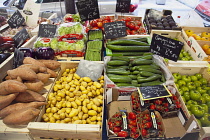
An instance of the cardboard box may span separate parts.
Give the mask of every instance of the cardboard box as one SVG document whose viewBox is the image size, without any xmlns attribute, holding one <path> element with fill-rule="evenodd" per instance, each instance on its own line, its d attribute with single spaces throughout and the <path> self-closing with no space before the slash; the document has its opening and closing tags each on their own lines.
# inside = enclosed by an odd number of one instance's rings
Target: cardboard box
<svg viewBox="0 0 210 140">
<path fill-rule="evenodd" d="M 150 35 L 152 39 L 152 35 L 154 34 L 158 34 L 172 39 L 175 38 L 179 39 L 177 40 L 184 43 L 183 49 L 191 55 L 194 61 L 191 63 L 194 63 L 196 61 L 201 61 L 198 63 L 204 63 L 206 62 L 201 62 L 207 57 L 205 53 L 206 52 L 202 52 L 203 50 L 198 45 L 194 45 L 195 40 L 193 40 L 193 45 L 191 46 L 190 47 L 186 41 L 185 41 L 181 35 L 181 31 L 174 31 L 158 30 L 152 30 Z M 183 61 L 179 60 L 176 62 L 175 62 L 171 60 L 169 60 L 168 64 L 173 63 L 181 62 L 184 63 L 188 63 L 192 61 Z M 196 47 L 191 47 L 194 46 Z"/>
<path fill-rule="evenodd" d="M 208 72 L 208 68 L 207 64 L 206 66 L 197 66 L 199 65 L 195 66 L 194 64 L 188 65 L 190 64 L 186 65 L 182 65 L 180 66 L 178 62 L 177 64 L 169 65 L 169 70 L 173 73 L 179 72 L 181 74 L 192 75 L 197 73 L 201 73 L 203 76 L 203 77 L 207 79 L 207 81 L 210 81 L 210 76 Z M 210 127 L 202 127 L 200 133 L 200 139 L 207 137 L 210 137 L 210 133 L 209 129 Z M 190 115 L 190 114 L 186 106 L 185 105 L 185 104 L 181 97 L 180 98 L 180 99 L 182 106 L 183 111 L 185 114 L 187 118 L 190 118 L 194 115 Z M 209 82 L 208 84 L 210 84 Z"/>
<path fill-rule="evenodd" d="M 37 122 L 30 122 L 27 127 L 29 129 L 30 133 L 34 138 L 38 137 L 49 138 L 64 138 L 81 139 L 85 139 L 90 138 L 93 140 L 97 140 L 101 139 L 102 131 L 102 127 L 99 125 L 93 124 L 65 124 L 51 123 L 47 123 L 42 121 L 42 116 L 45 112 L 45 108 L 44 106 L 37 120 Z M 68 62 L 61 61 L 61 69 L 57 78 L 56 81 L 61 77 L 63 73 L 67 68 L 69 69 L 77 67 L 79 63 L 78 61 L 74 61 Z M 50 92 L 53 92 L 53 88 L 51 88 Z M 101 61 L 97 63 L 104 63 Z M 103 119 L 103 114 L 102 116 L 102 121 Z M 55 82 L 54 83 L 52 87 L 54 86 Z"/>
<path fill-rule="evenodd" d="M 145 25 L 146 30 L 147 28 L 147 32 L 149 35 L 152 31 L 153 30 L 164 30 L 162 29 L 158 29 L 157 26 L 152 26 L 154 25 L 149 24 L 149 18 L 148 13 L 149 13 L 151 9 L 146 9 L 145 12 L 145 14 L 143 22 Z M 161 16 L 165 17 L 171 15 L 172 15 L 172 11 L 170 10 L 164 10 L 162 11 L 163 15 Z M 178 27 L 175 27 L 169 30 L 165 30 L 168 31 L 169 31 L 169 32 L 174 30 L 178 30 L 181 31 L 182 30 L 181 27 L 177 26 Z M 173 19 L 172 19 L 173 21 L 175 20 Z"/>
<path fill-rule="evenodd" d="M 189 38 L 185 32 L 185 30 L 192 30 L 195 34 L 199 35 L 203 32 L 205 32 L 210 33 L 210 27 L 194 27 L 182 26 L 182 35 L 185 41 L 188 41 Z"/>
<path fill-rule="evenodd" d="M 199 130 L 194 116 L 192 116 L 188 119 L 185 119 L 186 117 L 182 110 L 178 112 L 177 116 L 172 117 L 168 118 L 163 118 L 163 124 L 165 128 L 165 137 L 168 138 L 172 138 L 184 140 L 197 140 L 199 136 Z M 120 106 L 120 108 L 127 108 L 129 111 L 131 107 L 130 105 L 130 101 L 126 100 L 122 101 L 119 101 L 118 98 L 119 96 L 117 91 L 116 88 L 113 88 L 112 87 L 111 92 L 107 93 L 110 95 L 108 96 L 112 96 L 112 100 L 107 100 L 107 121 L 117 110 L 118 112 L 118 108 L 115 106 Z"/>
</svg>

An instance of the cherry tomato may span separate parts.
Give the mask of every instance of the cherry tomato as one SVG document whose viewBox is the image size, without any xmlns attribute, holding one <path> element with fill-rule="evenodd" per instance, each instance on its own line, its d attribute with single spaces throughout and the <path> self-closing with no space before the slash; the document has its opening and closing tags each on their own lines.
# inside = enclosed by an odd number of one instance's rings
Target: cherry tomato
<svg viewBox="0 0 210 140">
<path fill-rule="evenodd" d="M 130 124 L 134 126 L 137 126 L 136 120 L 130 120 L 129 123 Z"/>
<path fill-rule="evenodd" d="M 130 23 L 129 26 L 129 27 L 132 31 L 135 27 L 135 24 L 134 23 Z"/>
<path fill-rule="evenodd" d="M 103 23 L 104 24 L 105 23 L 109 23 L 109 21 L 108 20 L 104 20 Z"/>
<path fill-rule="evenodd" d="M 128 116 L 130 117 L 128 118 L 135 120 L 136 118 L 136 114 L 132 112 L 129 112 Z"/>
<path fill-rule="evenodd" d="M 142 118 L 147 121 L 151 121 L 151 118 L 149 114 L 144 114 L 146 115 Z"/>
<path fill-rule="evenodd" d="M 88 27 L 86 27 L 86 33 L 91 29 Z"/>
<path fill-rule="evenodd" d="M 155 104 L 160 105 L 162 104 L 162 101 L 158 99 L 156 101 L 155 99 Z"/>
<path fill-rule="evenodd" d="M 137 34 L 136 30 L 131 30 L 130 34 L 133 35 Z"/>
<path fill-rule="evenodd" d="M 141 26 L 142 25 L 141 21 L 137 20 L 135 22 L 136 25 Z"/>
<path fill-rule="evenodd" d="M 129 29 L 130 22 L 126 21 L 125 23 L 127 28 L 128 27 Z"/>
<path fill-rule="evenodd" d="M 134 28 L 135 30 L 139 30 L 141 28 L 139 26 L 135 26 Z"/>
<path fill-rule="evenodd" d="M 116 126 L 113 128 L 113 132 L 120 132 L 121 131 L 121 127 Z"/>
<path fill-rule="evenodd" d="M 125 131 L 122 131 L 118 133 L 118 137 L 127 137 L 128 135 L 129 134 Z"/>
<path fill-rule="evenodd" d="M 105 16 L 104 19 L 105 20 L 106 20 L 110 22 L 110 20 L 111 20 L 109 16 Z"/>
<path fill-rule="evenodd" d="M 145 128 L 148 129 L 152 127 L 152 122 L 148 122 L 144 124 Z"/>
<path fill-rule="evenodd" d="M 128 28 L 126 31 L 127 36 L 128 35 L 130 35 L 130 30 Z"/>
<path fill-rule="evenodd" d="M 167 103 L 163 103 L 163 106 L 168 107 L 170 105 Z"/>
<path fill-rule="evenodd" d="M 150 105 L 150 109 L 155 110 L 155 105 L 151 104 L 153 105 Z"/>
<path fill-rule="evenodd" d="M 134 127 L 132 128 L 131 129 L 132 132 L 137 133 L 137 127 Z"/>
<path fill-rule="evenodd" d="M 97 24 L 98 28 L 102 28 L 103 27 L 103 23 L 101 22 L 97 22 Z"/>
<path fill-rule="evenodd" d="M 132 20 L 132 18 L 131 17 L 127 17 L 126 16 L 125 21 L 129 21 L 128 22 Z"/>
<path fill-rule="evenodd" d="M 115 124 L 115 126 L 121 126 L 121 122 L 120 121 L 116 121 Z"/>
<path fill-rule="evenodd" d="M 93 27 L 97 27 L 97 21 L 95 20 L 91 20 L 90 23 L 91 26 Z"/>
<path fill-rule="evenodd" d="M 141 133 L 144 138 L 147 134 L 147 130 L 146 129 L 142 129 L 141 132 Z"/>
</svg>

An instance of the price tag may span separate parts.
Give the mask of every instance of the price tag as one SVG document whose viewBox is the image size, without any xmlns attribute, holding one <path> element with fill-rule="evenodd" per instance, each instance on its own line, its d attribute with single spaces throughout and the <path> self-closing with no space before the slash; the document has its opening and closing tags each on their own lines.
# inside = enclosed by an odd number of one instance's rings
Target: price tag
<svg viewBox="0 0 210 140">
<path fill-rule="evenodd" d="M 24 57 L 24 53 L 17 49 L 15 49 L 14 54 L 13 67 L 14 69 L 18 67 L 23 64 Z"/>
<path fill-rule="evenodd" d="M 142 100 L 148 100 L 155 99 L 159 98 L 168 97 L 172 96 L 170 92 L 165 85 L 156 85 L 154 86 L 147 86 L 138 88 L 138 91 L 140 95 Z"/>
<path fill-rule="evenodd" d="M 82 21 L 91 20 L 95 19 L 100 18 L 99 14 L 98 1 L 99 0 L 81 0 L 77 2 L 76 3 L 76 4 L 80 17 Z"/>
<path fill-rule="evenodd" d="M 57 27 L 57 25 L 47 24 L 41 24 L 39 25 L 39 29 L 38 36 L 40 37 L 44 37 L 53 38 L 55 35 Z"/>
<path fill-rule="evenodd" d="M 18 49 L 26 40 L 30 38 L 30 37 L 26 29 L 24 28 L 16 34 L 13 38 L 14 41 L 16 46 L 17 46 Z"/>
<path fill-rule="evenodd" d="M 117 0 L 116 7 L 116 12 L 127 13 L 129 13 L 130 5 L 131 4 L 131 0 Z"/>
<path fill-rule="evenodd" d="M 0 15 L 5 17 L 7 19 L 8 18 L 8 14 L 6 9 L 0 9 Z"/>
<path fill-rule="evenodd" d="M 11 28 L 16 28 L 22 25 L 25 21 L 24 17 L 23 17 L 19 11 L 17 10 L 10 18 L 7 22 Z"/>
<path fill-rule="evenodd" d="M 122 37 L 127 36 L 126 31 L 126 26 L 124 21 L 117 21 L 115 22 L 105 23 L 104 26 L 105 35 L 106 39 L 109 39 Z"/>
<path fill-rule="evenodd" d="M 182 48 L 184 44 L 184 43 L 179 41 L 168 38 L 157 34 L 153 34 L 152 40 L 150 48 L 150 51 L 153 53 L 168 59 L 175 61 L 177 61 Z"/>
</svg>

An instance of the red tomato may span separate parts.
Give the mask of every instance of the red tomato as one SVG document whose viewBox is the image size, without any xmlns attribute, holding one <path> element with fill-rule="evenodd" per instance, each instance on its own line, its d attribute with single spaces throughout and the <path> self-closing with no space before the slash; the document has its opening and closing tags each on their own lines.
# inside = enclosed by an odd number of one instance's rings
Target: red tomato
<svg viewBox="0 0 210 140">
<path fill-rule="evenodd" d="M 136 120 L 130 120 L 129 123 L 130 124 L 134 126 L 137 126 Z"/>
<path fill-rule="evenodd" d="M 134 127 L 133 125 L 129 124 L 128 123 L 128 128 L 131 129 Z"/>
<path fill-rule="evenodd" d="M 141 133 L 144 138 L 147 134 L 147 130 L 146 129 L 142 129 L 141 132 Z"/>
<path fill-rule="evenodd" d="M 127 35 L 130 35 L 130 30 L 128 28 L 126 31 Z"/>
<path fill-rule="evenodd" d="M 139 134 L 137 132 L 134 136 L 135 139 L 139 137 Z"/>
<path fill-rule="evenodd" d="M 128 22 L 132 20 L 132 18 L 130 17 L 126 17 L 125 21 L 129 21 Z"/>
<path fill-rule="evenodd" d="M 132 128 L 131 129 L 132 132 L 137 133 L 137 127 L 134 127 Z"/>
<path fill-rule="evenodd" d="M 116 126 L 113 128 L 113 132 L 120 132 L 121 131 L 121 127 Z"/>
<path fill-rule="evenodd" d="M 128 27 L 129 29 L 130 22 L 126 21 L 125 23 L 127 28 Z"/>
<path fill-rule="evenodd" d="M 97 22 L 97 26 L 100 28 L 104 27 L 103 26 L 103 23 L 101 22 Z"/>
<path fill-rule="evenodd" d="M 137 20 L 135 22 L 136 25 L 141 26 L 142 25 L 141 21 Z"/>
<path fill-rule="evenodd" d="M 147 121 L 151 121 L 151 118 L 149 114 L 144 114 L 146 115 L 142 118 Z"/>
<path fill-rule="evenodd" d="M 104 20 L 103 23 L 104 24 L 105 23 L 109 23 L 109 21 L 108 20 Z"/>
<path fill-rule="evenodd" d="M 158 99 L 156 101 L 155 99 L 155 104 L 160 105 L 162 104 L 162 101 Z"/>
<path fill-rule="evenodd" d="M 141 28 L 139 26 L 135 26 L 134 28 L 135 30 L 139 30 Z"/>
<path fill-rule="evenodd" d="M 132 31 L 135 27 L 135 24 L 134 23 L 130 23 L 129 26 L 129 27 Z"/>
<path fill-rule="evenodd" d="M 110 122 L 108 122 L 109 128 L 111 131 L 113 129 L 114 125 L 114 123 Z"/>
<path fill-rule="evenodd" d="M 86 33 L 91 29 L 88 27 L 86 27 Z"/>
<path fill-rule="evenodd" d="M 170 105 L 167 103 L 163 103 L 163 106 L 168 107 Z"/>
<path fill-rule="evenodd" d="M 131 30 L 130 34 L 133 35 L 137 34 L 136 30 Z"/>
<path fill-rule="evenodd" d="M 151 104 L 153 105 L 150 105 L 150 109 L 155 110 L 155 105 Z"/>
<path fill-rule="evenodd" d="M 91 20 L 90 23 L 91 26 L 93 27 L 97 27 L 97 21 L 95 20 Z"/>
<path fill-rule="evenodd" d="M 118 137 L 127 137 L 128 135 L 129 134 L 125 131 L 122 131 L 118 133 Z"/>
<path fill-rule="evenodd" d="M 115 126 L 121 126 L 121 122 L 120 121 L 116 121 L 115 124 Z"/>
<path fill-rule="evenodd" d="M 148 129 L 152 127 L 152 122 L 148 122 L 144 124 L 145 128 Z"/>
<path fill-rule="evenodd" d="M 132 112 L 129 112 L 128 116 L 130 117 L 128 118 L 135 120 L 136 118 L 136 114 Z"/>
<path fill-rule="evenodd" d="M 100 18 L 96 19 L 97 22 L 101 22 L 104 21 Z"/>
<path fill-rule="evenodd" d="M 110 22 L 110 20 L 111 20 L 109 16 L 105 16 L 104 19 L 105 20 L 106 20 Z"/>
</svg>

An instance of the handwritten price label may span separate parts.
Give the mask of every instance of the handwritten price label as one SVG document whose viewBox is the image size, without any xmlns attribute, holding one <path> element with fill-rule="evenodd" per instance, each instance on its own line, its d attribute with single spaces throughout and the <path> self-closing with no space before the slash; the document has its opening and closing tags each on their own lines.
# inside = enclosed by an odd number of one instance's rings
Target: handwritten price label
<svg viewBox="0 0 210 140">
<path fill-rule="evenodd" d="M 116 8 L 116 12 L 127 13 L 129 13 L 130 6 L 131 2 L 131 0 L 117 0 Z"/>
<path fill-rule="evenodd" d="M 11 28 L 16 28 L 22 25 L 25 21 L 24 17 L 23 17 L 19 11 L 17 10 L 10 18 L 7 22 Z"/>
<path fill-rule="evenodd" d="M 41 37 L 46 37 L 53 38 L 55 35 L 57 27 L 56 25 L 46 24 L 40 24 L 39 27 L 39 31 L 38 36 Z"/>
<path fill-rule="evenodd" d="M 18 49 L 25 41 L 26 40 L 30 38 L 30 37 L 26 29 L 24 28 L 16 34 L 13 38 L 15 43 Z"/>
</svg>

